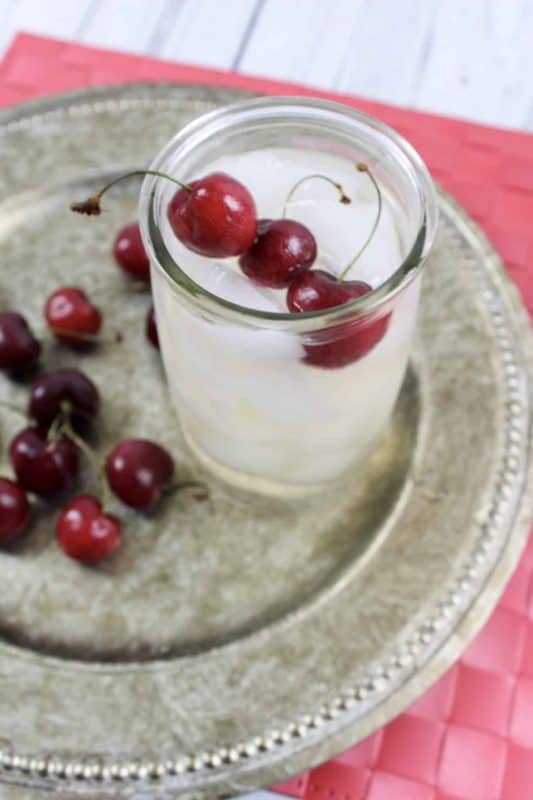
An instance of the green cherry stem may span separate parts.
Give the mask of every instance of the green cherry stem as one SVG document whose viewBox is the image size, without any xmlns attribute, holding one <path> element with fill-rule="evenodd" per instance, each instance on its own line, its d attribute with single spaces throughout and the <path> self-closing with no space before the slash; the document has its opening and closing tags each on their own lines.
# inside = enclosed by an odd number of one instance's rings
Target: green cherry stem
<svg viewBox="0 0 533 800">
<path fill-rule="evenodd" d="M 18 414 L 26 419 L 28 415 L 25 410 L 21 407 L 13 403 L 4 400 L 0 400 L 0 408 L 3 408 L 8 411 Z"/>
<path fill-rule="evenodd" d="M 117 177 L 107 184 L 95 194 L 91 196 L 84 201 L 71 203 L 70 208 L 72 211 L 90 216 L 97 216 L 101 214 L 101 200 L 104 194 L 112 187 L 123 180 L 136 176 L 153 175 L 170 181 L 177 185 L 181 188 L 190 193 L 192 192 L 192 188 L 187 184 L 162 172 L 146 169 L 148 170 L 134 170 Z"/>
<path fill-rule="evenodd" d="M 189 480 L 187 481 L 177 482 L 167 485 L 164 489 L 164 494 L 176 493 L 180 493 L 185 490 L 192 490 L 192 494 L 195 500 L 199 501 L 204 501 L 208 499 L 209 493 L 206 486 L 200 482 Z"/>
<path fill-rule="evenodd" d="M 68 418 L 60 426 L 59 431 L 82 451 L 91 463 L 97 474 L 100 482 L 101 490 L 101 502 L 103 513 L 106 513 L 106 509 L 108 508 L 111 495 L 110 487 L 105 472 L 105 468 L 103 463 L 95 452 L 81 436 L 79 436 L 73 428 Z"/>
<path fill-rule="evenodd" d="M 59 337 L 61 337 L 89 344 L 110 344 L 122 341 L 122 334 L 118 331 L 112 336 L 104 336 L 101 334 L 93 334 L 66 330 L 57 328 L 52 326 L 48 326 L 47 330 Z"/>
<path fill-rule="evenodd" d="M 288 204 L 290 203 L 295 193 L 306 181 L 319 179 L 326 182 L 332 186 L 339 193 L 339 201 L 344 204 L 350 204 L 351 200 L 345 193 L 342 185 L 325 175 L 319 173 L 315 173 L 303 177 L 295 183 L 287 195 L 282 212 L 282 218 L 285 218 Z"/>
<path fill-rule="evenodd" d="M 377 208 L 375 220 L 369 233 L 366 240 L 347 265 L 342 270 L 338 277 L 338 282 L 342 282 L 347 274 L 369 245 L 376 232 L 381 218 L 383 201 L 382 198 L 382 192 L 376 179 L 367 165 L 362 162 L 356 163 L 356 169 L 360 172 L 366 174 L 373 185 L 375 189 L 377 198 Z"/>
<path fill-rule="evenodd" d="M 63 431 L 63 427 L 65 423 L 65 418 L 63 412 L 60 412 L 54 419 L 48 431 L 46 439 L 48 447 L 50 447 L 56 443 L 61 437 Z"/>
</svg>

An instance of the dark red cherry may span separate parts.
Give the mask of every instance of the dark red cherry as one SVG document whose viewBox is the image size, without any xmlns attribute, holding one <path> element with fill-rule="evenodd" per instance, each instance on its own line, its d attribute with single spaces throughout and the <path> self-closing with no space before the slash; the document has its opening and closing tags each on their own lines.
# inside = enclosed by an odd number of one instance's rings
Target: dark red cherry
<svg viewBox="0 0 533 800">
<path fill-rule="evenodd" d="M 94 564 L 112 555 L 120 545 L 122 537 L 122 533 L 120 521 L 112 515 L 103 513 L 101 503 L 96 497 L 86 494 L 81 494 L 72 499 L 62 510 L 56 523 L 56 536 L 59 544 L 64 553 L 71 558 L 85 564 Z"/>
<path fill-rule="evenodd" d="M 265 218 L 258 223 L 256 237 L 252 245 L 239 259 L 240 268 L 254 283 L 273 288 L 283 288 L 288 286 L 294 278 L 310 268 L 316 259 L 317 249 L 315 238 L 308 228 L 296 221 L 288 219 L 269 220 Z"/>
<path fill-rule="evenodd" d="M 98 391 L 92 381 L 82 372 L 69 369 L 61 369 L 43 374 L 33 385 L 31 389 L 28 412 L 43 428 L 48 428 L 61 411 L 63 402 L 67 401 L 71 408 L 71 421 L 74 426 L 82 429 L 86 427 L 97 412 L 99 407 L 99 398 Z"/>
<path fill-rule="evenodd" d="M 250 247 L 255 237 L 257 224 L 256 209 L 253 197 L 245 186 L 230 176 L 222 172 L 215 172 L 189 184 L 190 191 L 184 187 L 176 192 L 168 207 L 168 219 L 177 238 L 189 249 L 202 255 L 215 258 L 222 258 L 239 255 Z"/>
<path fill-rule="evenodd" d="M 314 270 L 306 273 L 292 283 L 287 292 L 287 305 L 290 312 L 310 312 L 332 308 L 345 304 L 370 292 L 371 288 L 368 284 L 362 281 L 339 281 L 335 275 L 322 270 Z"/>
<path fill-rule="evenodd" d="M 41 345 L 33 335 L 26 320 L 21 314 L 11 311 L 0 312 L 0 369 L 14 370 L 25 369 L 34 365 L 38 359 L 41 351 Z"/>
<path fill-rule="evenodd" d="M 30 507 L 26 493 L 20 485 L 4 477 L 0 477 L 0 545 L 6 544 L 22 532 L 29 519 Z"/>
<path fill-rule="evenodd" d="M 310 364 L 325 368 L 339 368 L 355 362 L 367 355 L 383 338 L 387 330 L 391 316 L 390 312 L 379 317 L 370 315 L 364 316 L 323 331 L 317 331 L 308 338 L 316 338 L 316 343 L 305 344 L 305 361 Z M 373 288 L 363 281 L 347 281 L 339 282 L 336 276 L 321 270 L 313 270 L 305 273 L 294 280 L 287 292 L 287 306 L 291 312 L 298 313 L 325 310 L 343 305 L 370 292 Z"/>
<path fill-rule="evenodd" d="M 63 438 L 48 443 L 46 430 L 34 427 L 29 427 L 22 430 L 12 441 L 9 450 L 12 464 L 19 483 L 24 489 L 44 497 L 50 497 L 66 490 L 78 474 L 78 450 L 71 441 Z"/>
<path fill-rule="evenodd" d="M 113 247 L 113 255 L 118 265 L 126 272 L 137 279 L 149 281 L 150 275 L 150 264 L 144 248 L 138 223 L 131 223 L 120 230 L 115 239 Z"/>
<path fill-rule="evenodd" d="M 151 305 L 147 312 L 145 324 L 145 330 L 146 336 L 148 340 L 156 349 L 160 349 L 159 340 L 157 326 L 155 317 L 155 313 L 153 305 Z"/>
<path fill-rule="evenodd" d="M 114 492 L 124 503 L 135 508 L 147 508 L 153 505 L 160 498 L 164 488 L 169 483 L 174 471 L 174 464 L 171 456 L 164 448 L 148 440 L 140 439 L 132 439 L 120 442 L 108 456 L 106 464 L 106 472 L 111 487 Z"/>
<path fill-rule="evenodd" d="M 48 325 L 58 339 L 65 344 L 74 349 L 84 349 L 92 343 L 90 337 L 96 337 L 100 330 L 102 322 L 102 315 L 98 308 L 91 303 L 84 291 L 76 287 L 60 287 L 49 296 L 45 306 L 45 318 Z"/>
</svg>

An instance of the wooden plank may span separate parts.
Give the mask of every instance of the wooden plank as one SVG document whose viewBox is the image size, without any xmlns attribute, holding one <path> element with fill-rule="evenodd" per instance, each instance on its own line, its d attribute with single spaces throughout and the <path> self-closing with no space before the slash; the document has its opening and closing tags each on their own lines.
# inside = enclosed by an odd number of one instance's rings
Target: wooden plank
<svg viewBox="0 0 533 800">
<path fill-rule="evenodd" d="M 72 38 L 75 34 L 80 21 L 85 14 L 91 0 L 72 0 L 68 3 L 64 0 L 56 0 L 52 2 L 46 2 L 42 0 L 0 0 L 0 58 L 16 33 L 22 30 L 29 32 L 61 38 Z"/>
<path fill-rule="evenodd" d="M 94 45 L 146 53 L 179 60 L 300 82 L 498 125 L 533 129 L 533 0 L 351 0 L 0 0 L 0 57 L 16 32 L 22 30 L 58 37 L 77 39 Z"/>
<path fill-rule="evenodd" d="M 239 64 L 239 71 L 311 84 L 326 88 L 332 87 L 338 69 L 351 37 L 353 27 L 357 20 L 364 0 L 290 0 L 266 0 Z"/>
<path fill-rule="evenodd" d="M 366 0 L 361 8 L 342 62 L 334 81 L 334 88 L 340 91 L 398 104 L 408 104 L 412 91 L 412 87 L 418 73 L 423 67 L 426 51 L 431 41 L 431 27 L 437 0 L 404 0 L 400 3 L 392 3 L 388 0 Z M 449 51 L 448 57 L 453 59 L 453 51 Z"/>
<path fill-rule="evenodd" d="M 410 99 L 414 106 L 491 124 L 518 127 L 533 123 L 533 7 L 530 0 L 507 0 L 503 2 L 492 2 L 488 0 L 448 0 L 440 3 L 433 27 L 433 42 L 424 70 L 421 74 Z"/>
<path fill-rule="evenodd" d="M 247 34 L 249 23 L 257 9 L 257 0 L 190 0 L 182 0 L 174 12 L 168 19 L 168 30 L 158 49 L 158 55 L 165 58 L 219 68 L 230 68 L 240 50 L 243 37 Z"/>
<path fill-rule="evenodd" d="M 102 47 L 113 48 L 126 51 L 143 53 L 147 51 L 151 37 L 165 6 L 165 0 L 107 0 L 103 2 L 93 1 L 80 30 L 77 33 L 77 39 L 84 43 Z"/>
</svg>

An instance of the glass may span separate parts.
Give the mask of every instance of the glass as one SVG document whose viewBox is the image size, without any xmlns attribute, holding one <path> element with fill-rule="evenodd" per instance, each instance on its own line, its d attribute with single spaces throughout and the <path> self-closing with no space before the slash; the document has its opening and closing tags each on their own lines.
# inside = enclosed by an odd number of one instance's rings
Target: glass
<svg viewBox="0 0 533 800">
<path fill-rule="evenodd" d="M 327 488 L 369 453 L 390 416 L 405 373 L 418 304 L 423 264 L 433 243 L 437 222 L 437 205 L 433 183 L 420 157 L 399 135 L 380 122 L 348 107 L 315 99 L 291 98 L 263 98 L 250 100 L 206 114 L 183 128 L 156 158 L 150 169 L 166 172 L 184 181 L 206 173 L 206 166 L 221 154 L 244 154 L 263 148 L 289 147 L 313 152 L 319 159 L 333 154 L 353 163 L 364 162 L 372 169 L 392 214 L 402 253 L 387 279 L 366 295 L 333 309 L 300 314 L 247 308 L 204 288 L 187 273 L 171 246 L 166 210 L 176 188 L 171 182 L 147 175 L 141 193 L 140 216 L 143 239 L 151 261 L 152 287 L 163 360 L 169 387 L 187 443 L 201 462 L 227 483 L 267 495 L 296 496 Z"/>
</svg>

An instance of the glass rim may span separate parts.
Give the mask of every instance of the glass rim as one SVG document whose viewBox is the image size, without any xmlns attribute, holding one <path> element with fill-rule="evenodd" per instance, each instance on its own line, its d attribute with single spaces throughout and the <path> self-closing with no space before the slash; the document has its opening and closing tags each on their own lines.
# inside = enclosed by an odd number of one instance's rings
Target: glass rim
<svg viewBox="0 0 533 800">
<path fill-rule="evenodd" d="M 257 120 L 262 111 L 267 122 L 269 112 L 296 113 L 303 110 L 322 113 L 326 119 L 352 122 L 358 128 L 382 137 L 395 152 L 396 156 L 414 179 L 419 201 L 419 213 L 416 233 L 401 264 L 386 280 L 366 294 L 340 306 L 322 310 L 299 313 L 266 311 L 243 306 L 220 297 L 195 282 L 178 264 L 168 250 L 156 220 L 155 198 L 158 187 L 166 180 L 153 175 L 146 175 L 141 188 L 139 204 L 140 224 L 143 241 L 152 262 L 175 291 L 210 315 L 248 325 L 306 331 L 327 327 L 364 314 L 374 314 L 414 279 L 421 269 L 434 241 L 438 220 L 438 205 L 435 187 L 426 165 L 415 149 L 395 130 L 374 117 L 344 104 L 315 98 L 291 96 L 255 98 L 239 101 L 200 115 L 182 128 L 157 155 L 150 166 L 150 170 L 164 172 L 167 159 L 184 145 L 201 137 L 202 142 L 220 130 L 219 125 L 225 121 L 236 123 Z"/>
</svg>

